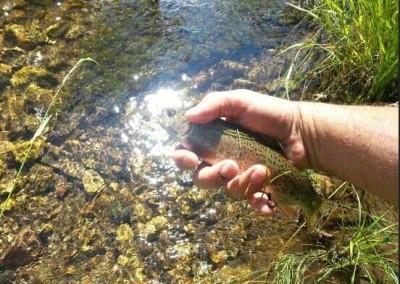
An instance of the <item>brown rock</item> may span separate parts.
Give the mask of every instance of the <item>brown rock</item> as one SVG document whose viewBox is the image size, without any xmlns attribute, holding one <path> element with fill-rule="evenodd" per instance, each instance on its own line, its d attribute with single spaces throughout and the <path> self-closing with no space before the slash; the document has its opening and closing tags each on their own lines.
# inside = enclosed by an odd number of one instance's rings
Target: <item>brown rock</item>
<svg viewBox="0 0 400 284">
<path fill-rule="evenodd" d="M 7 269 L 16 269 L 36 261 L 41 254 L 42 250 L 42 244 L 37 234 L 30 226 L 26 228 L 22 229 L 20 233 L 16 237 L 15 241 L 6 250 L 4 254 L 0 259 L 0 267 Z"/>
</svg>

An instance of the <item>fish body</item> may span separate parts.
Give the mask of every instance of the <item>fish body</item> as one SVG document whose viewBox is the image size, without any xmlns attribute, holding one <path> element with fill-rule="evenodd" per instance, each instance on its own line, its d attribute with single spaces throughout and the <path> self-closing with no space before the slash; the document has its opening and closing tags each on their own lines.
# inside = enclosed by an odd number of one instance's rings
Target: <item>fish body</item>
<svg viewBox="0 0 400 284">
<path fill-rule="evenodd" d="M 298 169 L 283 156 L 283 152 L 276 144 L 269 142 L 260 136 L 238 126 L 221 119 L 216 119 L 211 122 L 203 124 L 196 124 L 188 122 L 184 116 L 184 112 L 171 109 L 167 109 L 164 113 L 161 123 L 164 128 L 169 132 L 170 136 L 178 138 L 181 144 L 187 149 L 195 153 L 205 162 L 211 165 L 225 159 L 231 159 L 237 162 L 241 171 L 243 171 L 249 167 L 256 164 L 261 164 L 267 167 L 271 173 L 271 178 L 270 183 L 265 184 L 273 188 L 272 197 L 273 201 L 277 202 L 278 207 L 287 206 L 291 207 L 293 206 L 301 208 L 307 216 L 311 216 L 321 207 L 322 201 L 321 197 L 316 193 L 308 177 L 307 173 Z"/>
</svg>

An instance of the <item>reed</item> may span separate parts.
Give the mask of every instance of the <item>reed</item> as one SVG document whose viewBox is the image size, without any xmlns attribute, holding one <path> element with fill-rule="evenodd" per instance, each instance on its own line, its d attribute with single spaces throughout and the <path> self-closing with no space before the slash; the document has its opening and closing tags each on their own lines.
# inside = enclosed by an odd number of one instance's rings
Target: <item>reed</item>
<svg viewBox="0 0 400 284">
<path fill-rule="evenodd" d="M 304 2 L 302 7 L 287 4 L 306 13 L 321 27 L 320 32 L 321 36 L 315 38 L 308 42 L 296 44 L 293 48 L 322 48 L 325 53 L 325 57 L 317 63 L 312 72 L 312 77 L 321 77 L 322 90 L 349 103 L 397 100 L 398 52 L 398 0 L 382 0 L 378 1 L 362 0 L 316 0 Z"/>
</svg>

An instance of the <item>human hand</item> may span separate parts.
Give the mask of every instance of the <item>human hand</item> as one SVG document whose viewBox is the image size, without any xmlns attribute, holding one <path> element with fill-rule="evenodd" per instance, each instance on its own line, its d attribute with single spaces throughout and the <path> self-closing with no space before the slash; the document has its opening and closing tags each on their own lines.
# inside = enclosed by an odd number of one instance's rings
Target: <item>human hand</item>
<svg viewBox="0 0 400 284">
<path fill-rule="evenodd" d="M 224 92 L 210 93 L 196 106 L 188 111 L 185 116 L 191 123 L 207 123 L 218 117 L 224 117 L 230 122 L 275 139 L 281 143 L 287 158 L 300 168 L 308 165 L 306 150 L 303 143 L 300 126 L 301 118 L 297 103 L 245 90 L 236 90 Z M 230 160 L 223 160 L 211 166 L 200 162 L 200 158 L 194 153 L 184 149 L 178 149 L 173 154 L 173 158 L 178 166 L 183 169 L 196 169 L 194 175 L 194 183 L 198 186 L 204 188 L 216 188 L 224 186 L 228 195 L 235 199 L 247 198 L 252 206 L 262 215 L 272 215 L 275 209 L 270 206 L 267 195 L 261 192 L 270 176 L 268 169 L 262 165 L 254 165 L 247 169 L 239 169 L 237 162 Z"/>
</svg>

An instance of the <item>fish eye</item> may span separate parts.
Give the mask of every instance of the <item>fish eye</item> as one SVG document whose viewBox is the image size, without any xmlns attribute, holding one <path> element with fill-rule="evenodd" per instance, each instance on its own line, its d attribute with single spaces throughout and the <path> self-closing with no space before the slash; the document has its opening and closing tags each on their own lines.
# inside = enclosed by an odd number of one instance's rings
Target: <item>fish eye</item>
<svg viewBox="0 0 400 284">
<path fill-rule="evenodd" d="M 171 110 L 170 108 L 166 110 L 166 112 L 167 116 L 171 118 L 172 117 L 176 114 L 176 110 L 172 109 Z"/>
</svg>

